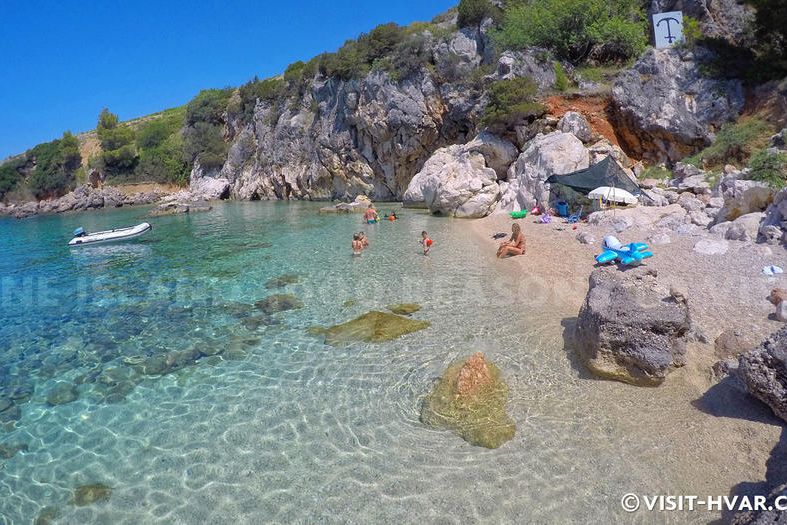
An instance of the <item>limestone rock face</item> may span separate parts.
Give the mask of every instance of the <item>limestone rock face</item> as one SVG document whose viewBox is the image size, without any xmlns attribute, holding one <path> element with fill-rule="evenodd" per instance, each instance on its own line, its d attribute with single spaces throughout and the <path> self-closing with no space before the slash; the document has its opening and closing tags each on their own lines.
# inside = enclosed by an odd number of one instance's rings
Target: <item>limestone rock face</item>
<svg viewBox="0 0 787 525">
<path fill-rule="evenodd" d="M 516 149 L 511 143 L 488 133 L 482 133 L 471 142 L 439 149 L 429 158 L 419 173 L 412 179 L 404 196 L 406 204 L 424 202 L 430 211 L 462 218 L 474 218 L 486 216 L 495 208 L 500 195 L 500 189 L 498 183 L 498 173 L 503 174 L 516 155 Z"/>
<path fill-rule="evenodd" d="M 686 301 L 669 296 L 667 290 L 660 290 L 654 276 L 648 274 L 646 269 L 640 269 L 622 274 L 611 268 L 598 268 L 590 275 L 590 287 L 584 304 L 580 310 L 577 328 L 577 341 L 582 358 L 588 368 L 599 376 L 641 386 L 655 386 L 663 382 L 670 370 L 685 365 L 686 342 L 690 331 L 690 319 Z"/>
<path fill-rule="evenodd" d="M 709 37 L 726 39 L 734 44 L 741 44 L 745 41 L 747 25 L 751 20 L 753 16 L 752 8 L 735 0 L 650 0 L 649 14 L 680 10 L 684 16 L 689 16 L 699 21 L 703 34 Z"/>
<path fill-rule="evenodd" d="M 573 134 L 584 143 L 588 143 L 592 140 L 593 136 L 590 126 L 585 118 L 580 113 L 572 111 L 568 111 L 560 119 L 557 126 L 560 131 Z"/>
<path fill-rule="evenodd" d="M 494 66 L 495 54 L 489 38 L 490 20 L 475 28 L 453 29 L 446 24 L 447 34 L 438 36 L 435 31 L 425 31 L 419 35 L 434 67 L 420 69 L 400 77 L 375 69 L 362 78 L 345 80 L 315 75 L 299 92 L 276 104 L 261 100 L 257 101 L 252 118 L 227 111 L 224 136 L 230 143 L 225 165 L 216 173 L 192 173 L 192 190 L 201 189 L 207 175 L 221 181 L 211 192 L 218 195 L 227 183 L 230 198 L 263 199 L 351 200 L 358 195 L 368 195 L 376 200 L 402 200 L 412 179 L 436 150 L 450 145 L 466 143 L 479 133 L 478 123 L 487 102 L 486 90 L 478 87 L 500 79 L 528 76 L 543 90 L 553 88 L 555 79 L 554 63 L 536 50 L 503 53 L 495 69 L 478 82 L 470 79 L 480 66 Z M 497 171 L 499 167 L 488 159 L 486 167 Z M 485 191 L 481 208 L 492 198 Z"/>
<path fill-rule="evenodd" d="M 563 175 L 589 167 L 589 153 L 580 140 L 572 134 L 559 131 L 555 131 L 546 135 L 540 134 L 530 141 L 525 149 L 509 169 L 507 179 L 500 202 L 499 209 L 507 211 L 516 211 L 532 208 L 538 202 L 547 203 L 549 194 L 549 185 L 544 181 L 552 175 Z"/>
<path fill-rule="evenodd" d="M 787 421 L 787 327 L 784 327 L 773 334 L 758 347 L 740 356 L 739 361 L 739 374 L 745 385 L 748 393 L 757 398 L 769 406 L 778 417 Z"/>
<path fill-rule="evenodd" d="M 420 417 L 422 422 L 433 427 L 450 429 L 473 445 L 496 449 L 513 437 L 515 433 L 515 424 L 505 412 L 505 406 L 508 396 L 508 388 L 502 378 L 501 372 L 494 364 L 487 362 L 482 352 L 477 352 L 467 359 L 458 361 L 449 366 L 433 389 L 426 397 L 423 403 Z"/>
<path fill-rule="evenodd" d="M 701 75 L 699 61 L 705 59 L 708 52 L 699 48 L 695 51 L 671 48 L 661 50 L 649 49 L 631 69 L 622 73 L 615 82 L 613 89 L 613 115 L 618 133 L 627 148 L 637 156 L 653 162 L 676 161 L 709 144 L 713 136 L 713 130 L 740 114 L 744 101 L 742 85 L 738 80 L 717 80 Z"/>
</svg>

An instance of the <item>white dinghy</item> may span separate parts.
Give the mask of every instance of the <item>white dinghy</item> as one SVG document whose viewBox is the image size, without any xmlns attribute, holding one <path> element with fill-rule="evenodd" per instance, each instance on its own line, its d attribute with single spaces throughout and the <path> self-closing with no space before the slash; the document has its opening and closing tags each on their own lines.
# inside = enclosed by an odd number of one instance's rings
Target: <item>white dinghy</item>
<svg viewBox="0 0 787 525">
<path fill-rule="evenodd" d="M 87 233 L 83 228 L 77 228 L 74 232 L 74 238 L 68 244 L 69 246 L 86 245 L 127 240 L 141 235 L 151 230 L 152 226 L 146 221 L 135 226 L 104 231 L 91 233 Z"/>
</svg>

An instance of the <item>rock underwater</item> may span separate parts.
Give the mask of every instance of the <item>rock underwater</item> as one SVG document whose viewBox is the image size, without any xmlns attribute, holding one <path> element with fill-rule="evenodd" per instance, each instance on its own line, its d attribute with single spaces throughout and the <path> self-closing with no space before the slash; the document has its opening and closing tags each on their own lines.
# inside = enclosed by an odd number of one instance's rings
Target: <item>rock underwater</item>
<svg viewBox="0 0 787 525">
<path fill-rule="evenodd" d="M 376 311 L 371 311 L 352 320 L 324 329 L 320 328 L 310 329 L 310 333 L 324 336 L 326 344 L 335 346 L 355 341 L 370 342 L 376 343 L 395 339 L 403 335 L 424 329 L 431 325 L 428 321 L 415 320 L 391 313 Z"/>
<path fill-rule="evenodd" d="M 487 362 L 482 352 L 477 352 L 465 360 L 460 360 L 450 365 L 423 403 L 420 418 L 423 423 L 436 428 L 446 428 L 452 430 L 470 444 L 490 448 L 497 448 L 514 437 L 515 431 L 515 424 L 505 412 L 505 406 L 508 396 L 508 388 L 499 369 L 494 364 Z"/>
</svg>

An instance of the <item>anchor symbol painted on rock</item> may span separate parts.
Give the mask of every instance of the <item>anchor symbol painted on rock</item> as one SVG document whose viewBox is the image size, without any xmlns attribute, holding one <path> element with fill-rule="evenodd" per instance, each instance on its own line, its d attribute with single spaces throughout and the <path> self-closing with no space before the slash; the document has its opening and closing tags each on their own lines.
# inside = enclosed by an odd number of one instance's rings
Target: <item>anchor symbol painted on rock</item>
<svg viewBox="0 0 787 525">
<path fill-rule="evenodd" d="M 671 29 L 670 22 L 674 22 L 680 25 L 680 20 L 679 22 L 676 18 L 668 17 L 660 20 L 656 24 L 657 27 L 661 25 L 663 21 L 666 22 L 667 34 L 664 38 L 666 39 L 668 43 L 672 44 L 678 37 L 678 36 L 672 34 Z"/>
</svg>

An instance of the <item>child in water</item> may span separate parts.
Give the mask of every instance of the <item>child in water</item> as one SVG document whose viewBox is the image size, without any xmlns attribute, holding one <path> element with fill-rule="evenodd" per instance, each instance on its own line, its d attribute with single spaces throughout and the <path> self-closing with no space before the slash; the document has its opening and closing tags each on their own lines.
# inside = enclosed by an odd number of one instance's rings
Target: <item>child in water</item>
<svg viewBox="0 0 787 525">
<path fill-rule="evenodd" d="M 369 240 L 365 233 L 365 232 L 362 231 L 358 233 L 359 239 L 361 242 L 363 248 L 367 248 L 369 245 Z"/>
<path fill-rule="evenodd" d="M 422 238 L 419 242 L 423 245 L 423 255 L 427 256 L 433 243 L 433 242 L 429 237 L 427 231 L 422 231 Z"/>
<path fill-rule="evenodd" d="M 357 233 L 353 235 L 352 245 L 353 255 L 356 256 L 360 256 L 362 252 L 363 248 L 363 243 L 360 237 L 360 234 Z"/>
</svg>

